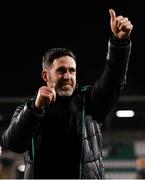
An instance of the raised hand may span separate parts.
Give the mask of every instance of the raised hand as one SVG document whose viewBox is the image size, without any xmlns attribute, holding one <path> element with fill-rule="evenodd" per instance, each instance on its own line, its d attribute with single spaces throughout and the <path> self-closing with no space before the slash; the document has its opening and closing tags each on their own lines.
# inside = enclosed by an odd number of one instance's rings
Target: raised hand
<svg viewBox="0 0 145 180">
<path fill-rule="evenodd" d="M 43 109 L 41 108 L 44 107 L 46 103 L 50 103 L 49 104 L 53 101 L 55 101 L 56 97 L 56 93 L 54 88 L 55 86 L 54 84 L 50 84 L 49 86 L 47 83 L 47 86 L 43 86 L 39 88 L 37 96 L 35 102 L 35 107 L 39 109 Z"/>
<path fill-rule="evenodd" d="M 122 15 L 116 16 L 116 14 L 114 10 L 113 9 L 109 9 L 110 17 L 110 23 L 111 29 L 114 35 L 119 38 L 122 39 L 124 39 L 130 36 L 130 34 L 133 28 L 133 26 L 130 21 L 127 17 L 123 17 Z"/>
</svg>

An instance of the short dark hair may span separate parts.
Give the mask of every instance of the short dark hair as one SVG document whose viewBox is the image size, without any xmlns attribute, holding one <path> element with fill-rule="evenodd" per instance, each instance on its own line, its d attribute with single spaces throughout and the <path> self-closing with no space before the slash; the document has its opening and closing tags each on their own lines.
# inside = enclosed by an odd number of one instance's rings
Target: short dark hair
<svg viewBox="0 0 145 180">
<path fill-rule="evenodd" d="M 42 67 L 43 69 L 49 66 L 53 63 L 54 59 L 64 56 L 69 56 L 73 58 L 76 63 L 76 56 L 72 51 L 72 50 L 65 48 L 53 48 L 49 50 L 43 55 L 42 62 Z"/>
</svg>

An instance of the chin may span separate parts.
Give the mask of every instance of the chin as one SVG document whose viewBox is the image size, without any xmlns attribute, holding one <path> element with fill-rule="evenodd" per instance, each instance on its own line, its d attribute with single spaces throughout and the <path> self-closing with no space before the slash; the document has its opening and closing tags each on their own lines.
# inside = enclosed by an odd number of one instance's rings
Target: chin
<svg viewBox="0 0 145 180">
<path fill-rule="evenodd" d="M 57 90 L 57 94 L 60 96 L 68 97 L 72 95 L 73 94 L 73 90 L 64 90 L 66 91 L 62 90 Z"/>
</svg>

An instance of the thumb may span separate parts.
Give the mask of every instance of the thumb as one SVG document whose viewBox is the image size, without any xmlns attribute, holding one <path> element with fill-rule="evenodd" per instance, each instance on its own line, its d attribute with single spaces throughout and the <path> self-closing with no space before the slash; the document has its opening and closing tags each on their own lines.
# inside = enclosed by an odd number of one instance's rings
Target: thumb
<svg viewBox="0 0 145 180">
<path fill-rule="evenodd" d="M 53 101 L 57 100 L 56 99 L 56 94 L 55 87 L 55 83 L 53 83 L 49 86 L 52 88 L 53 94 Z"/>
<path fill-rule="evenodd" d="M 50 86 L 51 88 L 55 88 L 55 83 L 53 82 Z"/>
<path fill-rule="evenodd" d="M 112 23 L 115 19 L 116 17 L 116 14 L 114 10 L 113 9 L 109 9 L 109 12 L 111 19 L 110 19 Z"/>
<path fill-rule="evenodd" d="M 55 83 L 53 82 L 54 83 L 47 82 L 47 87 L 54 88 L 55 88 Z"/>
</svg>

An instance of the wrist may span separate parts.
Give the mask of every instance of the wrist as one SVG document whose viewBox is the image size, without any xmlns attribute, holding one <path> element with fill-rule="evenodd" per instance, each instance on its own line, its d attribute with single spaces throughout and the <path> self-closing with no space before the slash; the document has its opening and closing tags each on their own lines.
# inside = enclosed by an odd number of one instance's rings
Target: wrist
<svg viewBox="0 0 145 180">
<path fill-rule="evenodd" d="M 38 107 L 35 102 L 34 100 L 31 105 L 31 108 L 37 113 L 42 113 L 44 108 L 45 107 Z"/>
<path fill-rule="evenodd" d="M 114 35 L 112 35 L 111 38 L 111 42 L 116 45 L 121 45 L 119 46 L 124 45 L 128 45 L 130 41 L 130 37 L 124 38 L 122 39 Z"/>
</svg>

